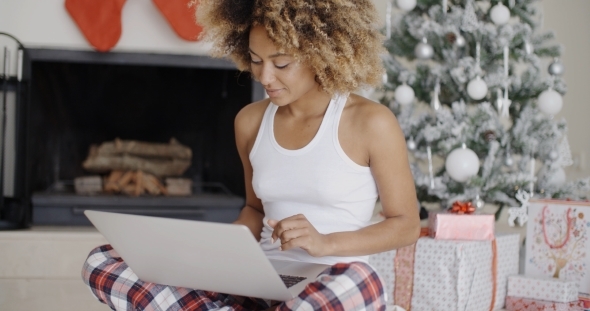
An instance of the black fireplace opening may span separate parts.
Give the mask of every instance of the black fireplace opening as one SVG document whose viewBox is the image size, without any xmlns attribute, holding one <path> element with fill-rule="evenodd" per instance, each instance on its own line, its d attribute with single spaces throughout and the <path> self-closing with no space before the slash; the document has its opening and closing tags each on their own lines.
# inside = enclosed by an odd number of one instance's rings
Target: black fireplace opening
<svg viewBox="0 0 590 311">
<path fill-rule="evenodd" d="M 88 209 L 211 221 L 229 222 L 234 220 L 243 204 L 244 190 L 243 170 L 235 145 L 233 121 L 239 110 L 256 98 L 256 88 L 248 74 L 238 71 L 230 64 L 212 65 L 208 58 L 200 56 L 136 56 L 120 53 L 119 58 L 97 53 L 82 52 L 84 61 L 46 57 L 30 61 L 30 81 L 27 130 L 27 189 L 31 196 L 32 211 L 31 224 L 36 225 L 90 225 L 82 213 Z M 74 178 L 98 174 L 84 170 L 82 164 L 88 155 L 90 146 L 117 139 L 167 143 L 173 138 L 192 149 L 192 164 L 181 177 L 191 179 L 193 183 L 193 195 L 181 197 L 153 196 L 130 197 L 123 195 L 76 195 L 73 189 Z"/>
</svg>

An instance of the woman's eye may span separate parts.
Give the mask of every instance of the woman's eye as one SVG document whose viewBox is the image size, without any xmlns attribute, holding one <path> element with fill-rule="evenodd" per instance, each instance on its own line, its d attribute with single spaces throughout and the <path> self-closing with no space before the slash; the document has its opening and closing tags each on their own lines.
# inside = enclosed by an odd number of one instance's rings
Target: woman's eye
<svg viewBox="0 0 590 311">
<path fill-rule="evenodd" d="M 254 64 L 259 64 L 263 62 L 261 60 L 257 60 L 251 59 L 251 63 Z"/>
<path fill-rule="evenodd" d="M 287 67 L 289 64 L 284 64 L 286 65 L 275 65 L 275 67 L 279 69 L 283 69 Z"/>
</svg>

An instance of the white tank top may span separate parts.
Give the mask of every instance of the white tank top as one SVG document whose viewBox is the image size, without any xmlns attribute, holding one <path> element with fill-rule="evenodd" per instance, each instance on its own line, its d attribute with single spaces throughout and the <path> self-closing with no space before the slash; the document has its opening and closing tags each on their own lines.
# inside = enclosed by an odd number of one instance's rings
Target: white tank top
<svg viewBox="0 0 590 311">
<path fill-rule="evenodd" d="M 301 149 L 289 150 L 281 147 L 277 142 L 274 135 L 274 118 L 278 107 L 271 102 L 267 107 L 254 144 L 249 156 L 253 169 L 253 190 L 262 202 L 265 215 L 260 244 L 266 255 L 271 259 L 290 260 L 319 263 L 332 265 L 339 262 L 368 261 L 368 256 L 348 257 L 327 256 L 323 257 L 313 257 L 300 248 L 283 251 L 279 251 L 280 241 L 270 244 L 272 229 L 266 222 L 270 219 L 280 220 L 298 214 L 303 214 L 318 231 L 323 234 L 346 231 L 354 231 L 369 225 L 378 195 L 377 186 L 369 168 L 356 164 L 345 153 L 341 147 L 338 138 L 338 127 L 341 115 L 347 99 L 348 95 L 335 95 L 330 102 L 318 131 L 310 143 Z"/>
</svg>

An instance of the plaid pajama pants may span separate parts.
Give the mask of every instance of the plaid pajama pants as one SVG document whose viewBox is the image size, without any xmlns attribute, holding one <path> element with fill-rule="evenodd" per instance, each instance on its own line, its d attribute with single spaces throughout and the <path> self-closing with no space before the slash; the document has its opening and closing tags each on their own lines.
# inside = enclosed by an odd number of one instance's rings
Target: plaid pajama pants
<svg viewBox="0 0 590 311">
<path fill-rule="evenodd" d="M 82 278 L 89 287 L 94 296 L 101 302 L 106 304 L 113 310 L 119 311 L 126 310 L 159 311 L 218 310 L 229 311 L 264 310 L 270 307 L 265 300 L 206 291 L 160 285 L 141 281 L 124 262 L 110 245 L 103 245 L 91 251 L 82 271 Z M 277 311 L 296 310 L 367 310 L 384 311 L 386 298 L 381 281 L 375 271 L 367 264 L 359 262 L 344 264 L 337 264 L 327 269 L 318 276 L 315 282 L 309 283 L 297 297 L 277 305 Z"/>
</svg>

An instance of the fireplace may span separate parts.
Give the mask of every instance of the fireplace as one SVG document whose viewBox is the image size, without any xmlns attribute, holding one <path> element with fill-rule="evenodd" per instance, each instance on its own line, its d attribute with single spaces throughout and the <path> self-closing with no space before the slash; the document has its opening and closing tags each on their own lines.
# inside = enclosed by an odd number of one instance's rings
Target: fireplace
<svg viewBox="0 0 590 311">
<path fill-rule="evenodd" d="M 22 166 L 23 209 L 27 210 L 27 223 L 35 225 L 90 225 L 82 211 L 89 209 L 210 221 L 229 222 L 235 219 L 244 203 L 243 170 L 234 142 L 233 121 L 238 111 L 249 102 L 261 99 L 264 93 L 261 87 L 227 61 L 201 56 L 125 53 L 101 53 L 81 51 L 29 49 L 26 54 L 24 68 L 27 86 L 22 115 L 26 140 Z M 133 197 L 122 195 L 76 195 L 73 190 L 73 181 L 76 177 L 92 175 L 81 167 L 91 145 L 117 139 L 167 143 L 172 137 L 192 150 L 192 164 L 182 176 L 193 181 L 193 195 L 180 197 L 150 196 Z"/>
</svg>

